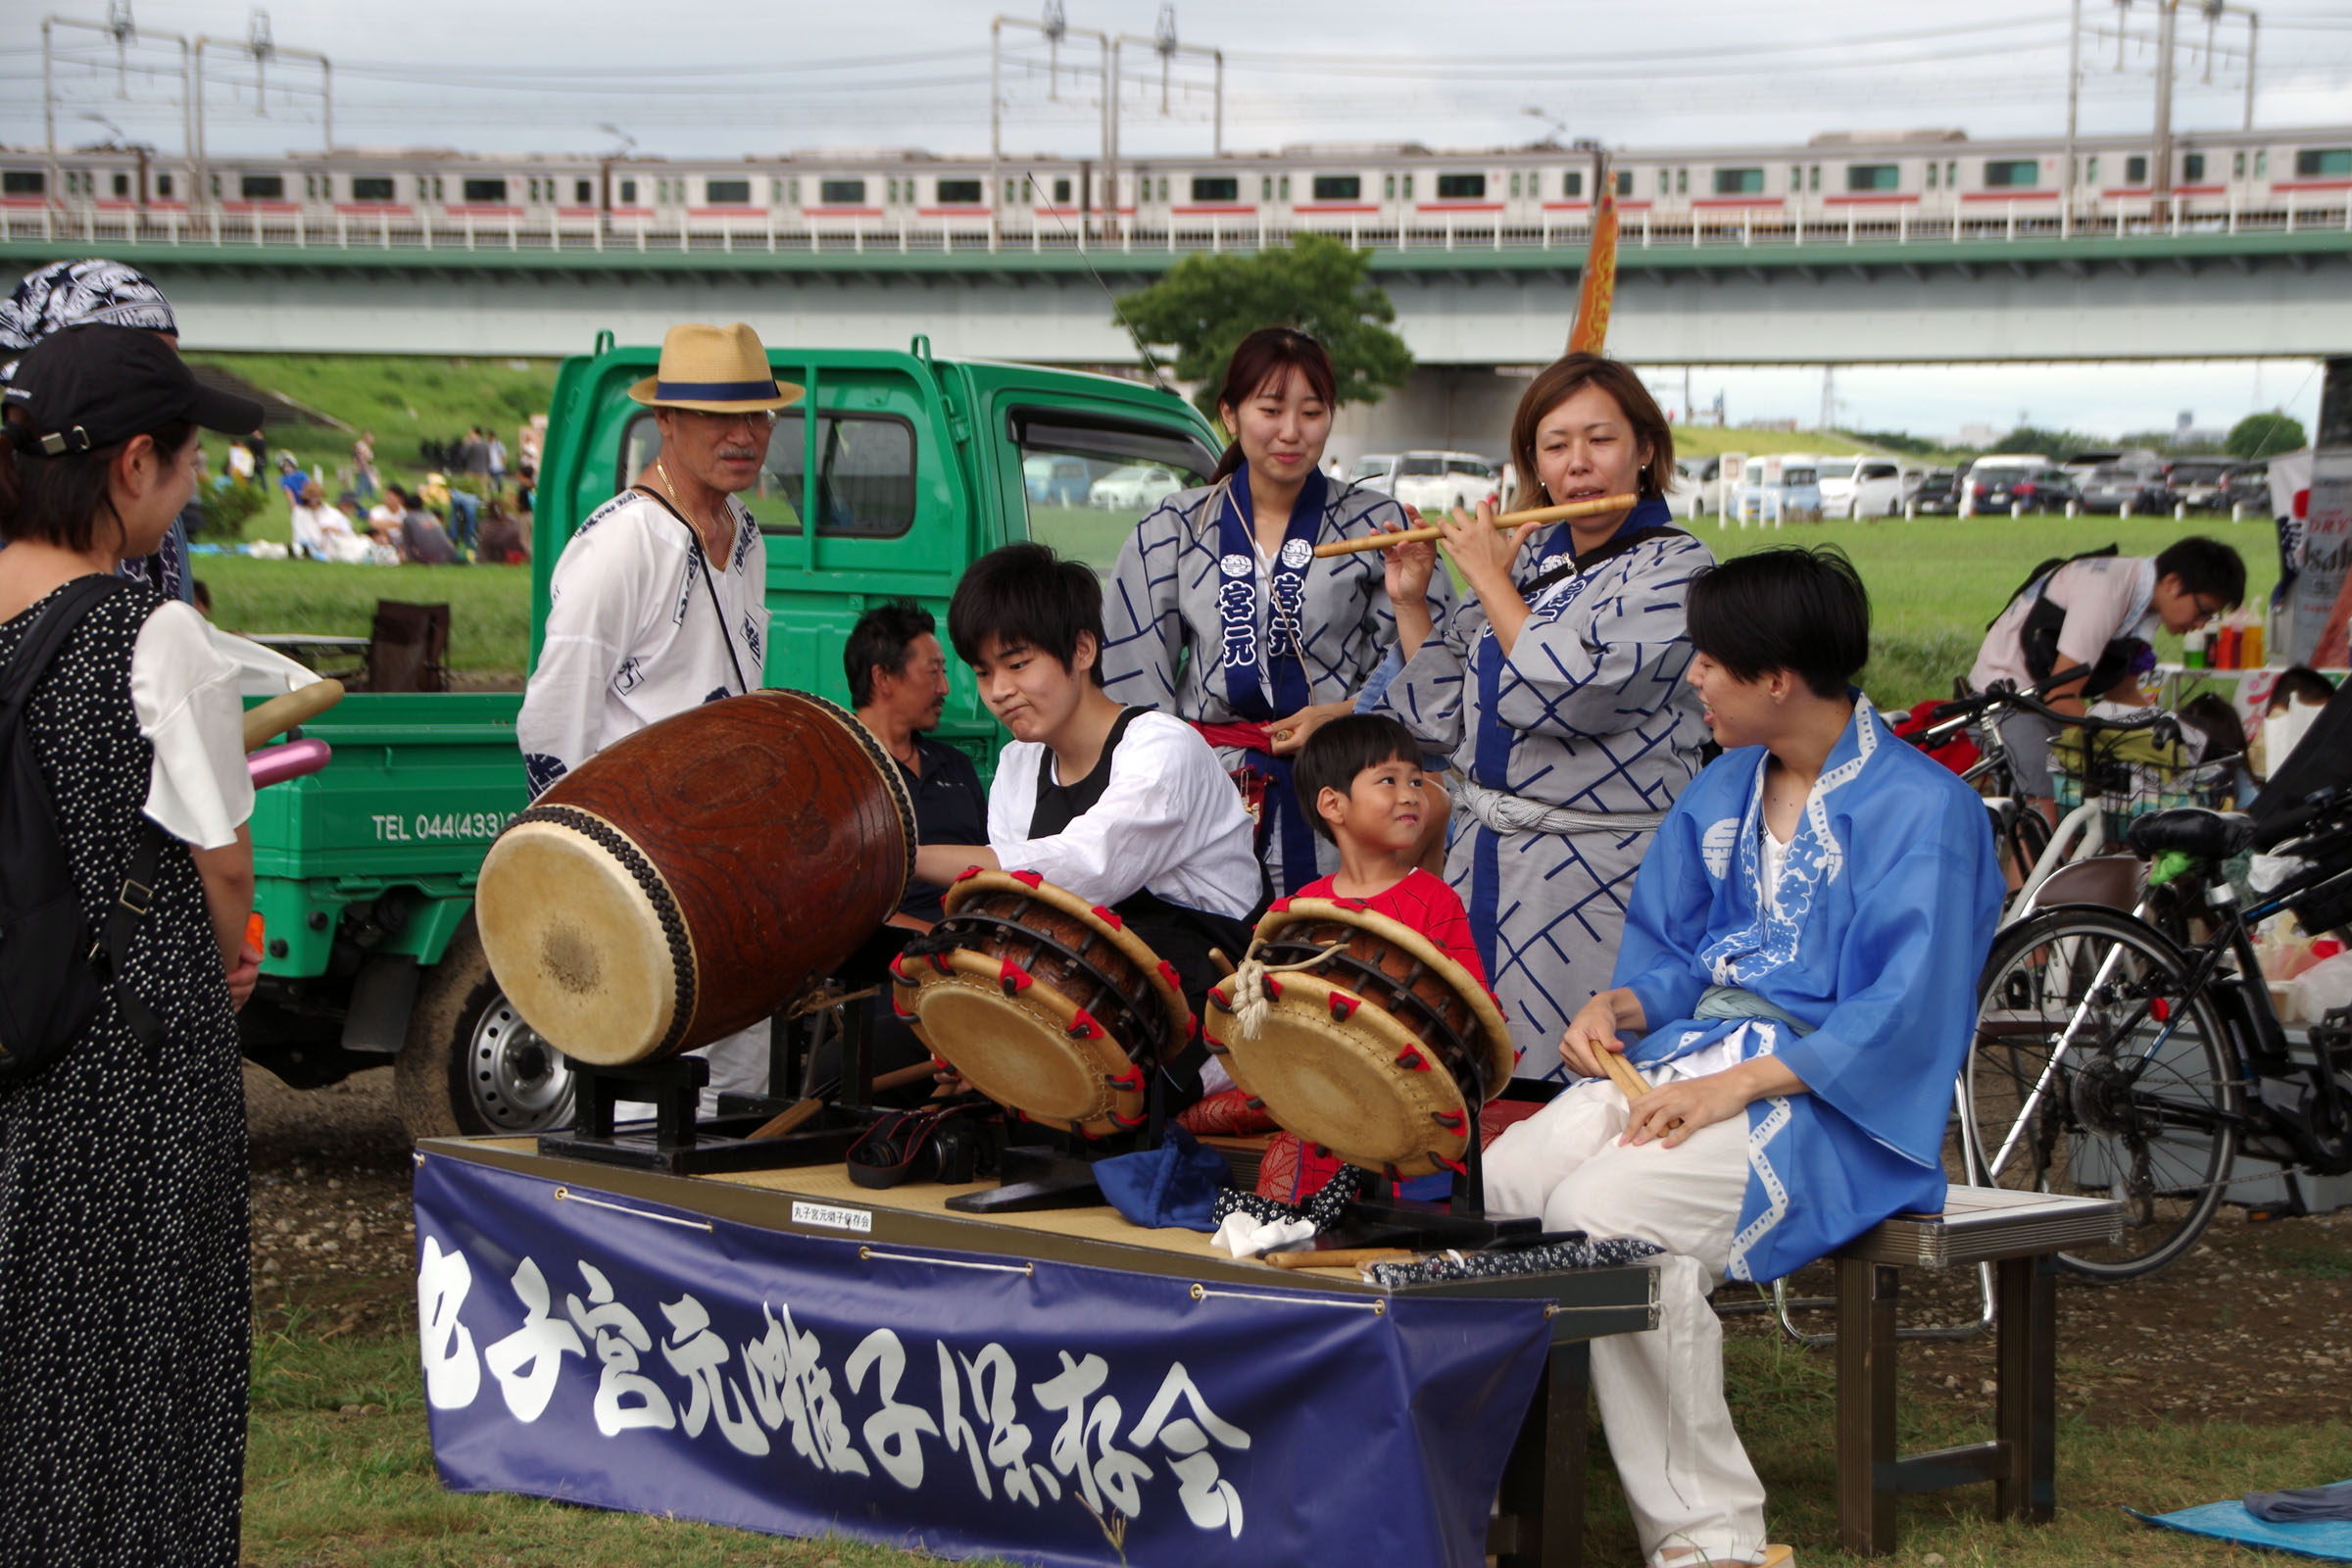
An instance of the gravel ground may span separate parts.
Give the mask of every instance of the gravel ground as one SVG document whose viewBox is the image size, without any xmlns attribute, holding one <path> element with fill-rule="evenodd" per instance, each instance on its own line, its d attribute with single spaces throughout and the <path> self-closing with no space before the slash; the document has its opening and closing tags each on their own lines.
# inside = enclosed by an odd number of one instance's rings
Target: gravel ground
<svg viewBox="0 0 2352 1568">
<path fill-rule="evenodd" d="M 2154 1278 L 2112 1287 L 2061 1280 L 2060 1384 L 2063 1409 L 2104 1426 L 2205 1417 L 2295 1421 L 2352 1419 L 2352 1211 L 2254 1224 L 2226 1207 L 2190 1255 Z M 251 1150 L 256 1300 L 267 1326 L 295 1319 L 325 1335 L 386 1328 L 413 1321 L 414 1231 L 410 1206 L 411 1152 L 394 1108 L 390 1071 L 370 1071 L 324 1090 L 293 1091 L 264 1069 L 246 1066 Z M 1912 1396 L 1942 1397 L 1988 1416 L 1993 1369 L 1991 1339 L 1959 1343 L 1907 1342 L 1901 1350 Z M 1904 1322 L 1972 1321 L 1978 1309 L 1974 1271 L 1939 1275 L 1916 1269 L 1905 1271 Z M 1817 1265 L 1792 1282 L 1798 1296 L 1830 1295 L 1830 1271 Z M 1760 1314 L 1726 1319 L 1733 1335 L 1771 1333 Z M 1806 1326 L 1829 1328 L 1826 1312 Z"/>
</svg>

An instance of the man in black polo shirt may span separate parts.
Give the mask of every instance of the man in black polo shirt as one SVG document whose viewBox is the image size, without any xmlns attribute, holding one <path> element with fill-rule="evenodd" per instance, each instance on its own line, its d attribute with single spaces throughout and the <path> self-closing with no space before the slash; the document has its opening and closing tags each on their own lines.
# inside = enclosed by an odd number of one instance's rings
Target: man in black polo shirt
<svg viewBox="0 0 2352 1568">
<path fill-rule="evenodd" d="M 968 756 L 922 733 L 938 723 L 949 689 L 946 662 L 932 614 L 910 601 L 895 601 L 868 610 L 856 624 L 845 646 L 845 668 L 856 714 L 897 761 L 914 808 L 920 843 L 986 843 L 986 792 Z M 940 885 L 911 881 L 898 912 L 851 962 L 844 981 L 858 989 L 881 978 L 881 969 L 912 934 L 927 930 L 944 915 Z M 868 1040 L 877 1074 L 921 1061 L 929 1053 L 892 1009 L 886 990 L 868 1008 Z M 811 1079 L 819 1084 L 836 1071 L 837 1054 L 830 1048 L 820 1053 Z M 921 1082 L 881 1098 L 913 1102 L 929 1096 L 932 1086 Z"/>
</svg>

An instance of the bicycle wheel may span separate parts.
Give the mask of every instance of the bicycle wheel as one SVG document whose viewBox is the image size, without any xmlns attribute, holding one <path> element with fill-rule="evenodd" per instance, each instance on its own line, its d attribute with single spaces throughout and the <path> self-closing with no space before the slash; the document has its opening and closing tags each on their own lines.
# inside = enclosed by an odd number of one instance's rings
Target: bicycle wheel
<svg viewBox="0 0 2352 1568">
<path fill-rule="evenodd" d="M 2210 1220 L 2225 1193 L 2238 1140 L 2240 1086 L 2219 1011 L 2208 995 L 2184 991 L 2189 966 L 2172 941 L 2140 920 L 2100 906 L 2065 906 L 2037 913 L 1999 935 L 1982 977 L 1976 1035 L 1964 1072 L 1960 1108 L 1969 1167 L 1979 1185 L 2119 1200 L 2126 1207 L 2121 1241 L 2059 1255 L 2064 1266 L 2096 1279 L 2124 1279 L 2155 1271 L 2182 1253 Z"/>
</svg>

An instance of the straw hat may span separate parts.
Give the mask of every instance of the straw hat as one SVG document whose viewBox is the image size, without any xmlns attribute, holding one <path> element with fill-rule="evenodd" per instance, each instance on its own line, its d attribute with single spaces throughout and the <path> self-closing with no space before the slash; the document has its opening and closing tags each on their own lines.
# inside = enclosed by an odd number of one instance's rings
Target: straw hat
<svg viewBox="0 0 2352 1568">
<path fill-rule="evenodd" d="M 718 414 L 735 414 L 779 410 L 801 399 L 803 387 L 775 380 L 760 338 L 749 324 L 738 322 L 724 328 L 701 323 L 682 323 L 665 333 L 657 373 L 632 385 L 628 395 L 639 404 Z"/>
</svg>

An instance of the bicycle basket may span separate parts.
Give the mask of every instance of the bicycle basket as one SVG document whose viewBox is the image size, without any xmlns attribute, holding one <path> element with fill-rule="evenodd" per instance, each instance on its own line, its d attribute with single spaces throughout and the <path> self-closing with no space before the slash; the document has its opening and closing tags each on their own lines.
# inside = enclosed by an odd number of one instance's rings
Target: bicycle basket
<svg viewBox="0 0 2352 1568">
<path fill-rule="evenodd" d="M 2133 820 L 2156 810 L 2186 805 L 2225 808 L 2232 804 L 2237 759 L 2231 756 L 2207 762 L 2194 761 L 2180 741 L 2159 741 L 2150 730 L 2086 732 L 2079 726 L 2068 726 L 2051 743 L 2056 802 L 2064 813 L 2094 798 L 2101 803 L 2107 839 L 2120 843 Z"/>
</svg>

